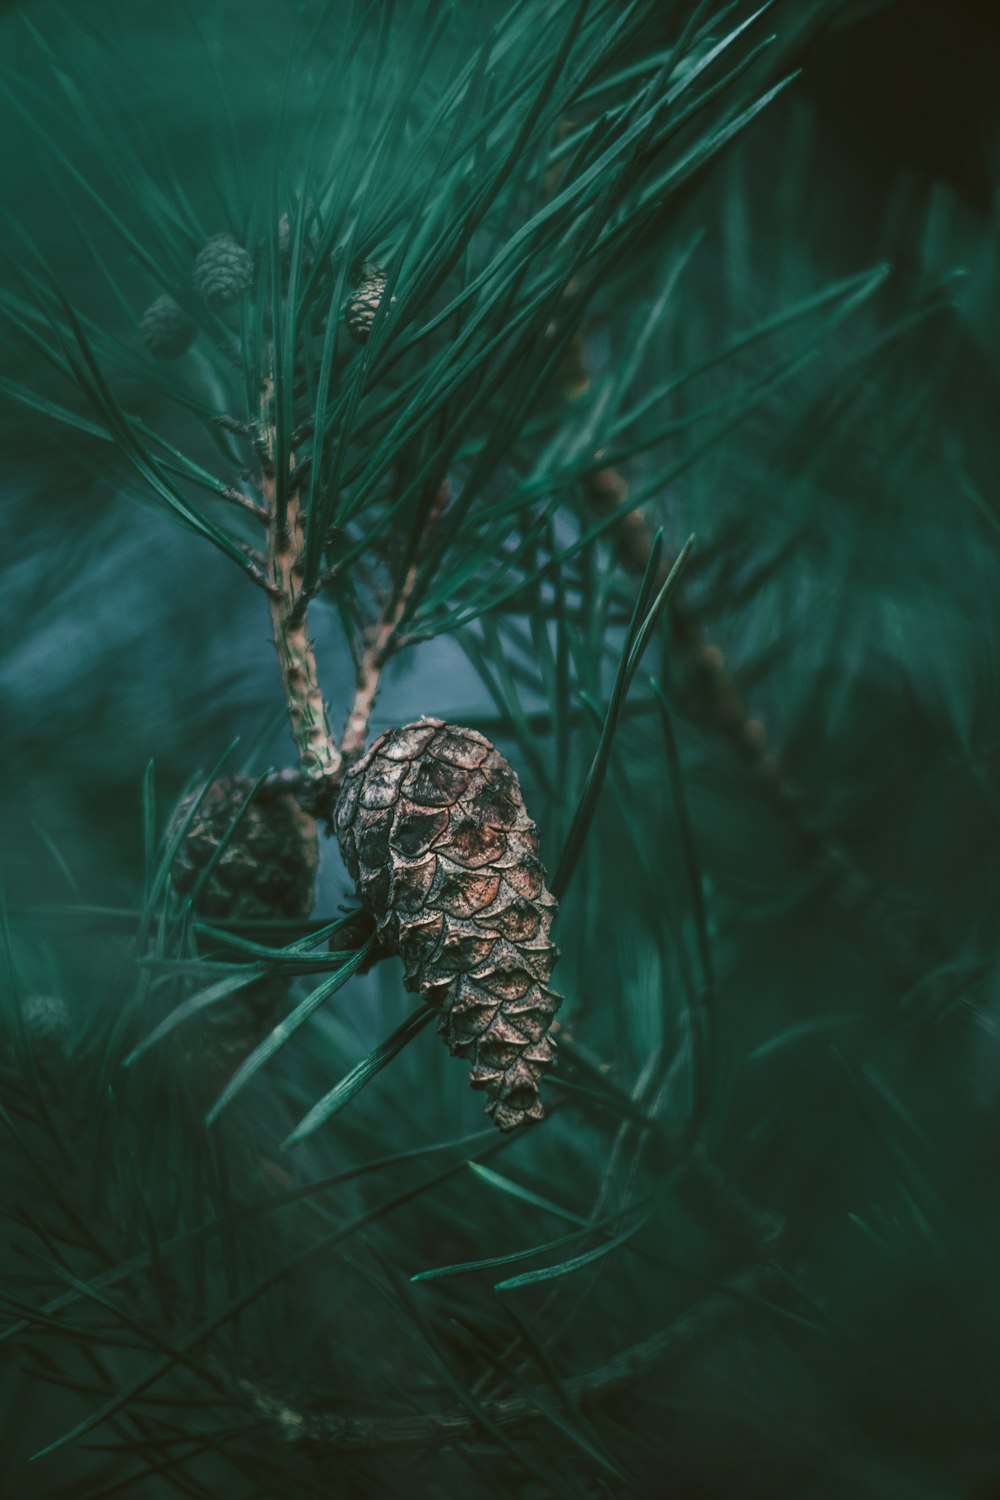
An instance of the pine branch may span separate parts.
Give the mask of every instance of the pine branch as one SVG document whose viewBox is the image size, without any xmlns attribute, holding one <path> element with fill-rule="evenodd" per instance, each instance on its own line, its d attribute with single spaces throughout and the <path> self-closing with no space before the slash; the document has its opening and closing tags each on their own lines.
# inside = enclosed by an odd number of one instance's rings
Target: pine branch
<svg viewBox="0 0 1000 1500">
<path fill-rule="evenodd" d="M 769 750 L 766 729 L 760 720 L 750 716 L 732 679 L 719 648 L 708 642 L 675 590 L 668 609 L 675 639 L 690 661 L 694 685 L 713 720 L 755 770 L 769 781 L 781 782 L 777 765 Z M 630 485 L 614 466 L 585 472 L 584 483 L 589 501 L 599 516 L 621 515 L 611 534 L 619 557 L 626 569 L 641 579 L 645 575 L 656 535 L 640 511 L 629 506 Z M 585 331 L 582 326 L 575 331 L 564 359 L 561 375 L 564 396 L 571 402 L 586 394 L 591 384 Z M 569 160 L 564 156 L 545 174 L 544 191 L 550 200 L 557 191 Z M 657 584 L 663 586 L 677 558 L 664 551 Z M 557 128 L 557 141 L 563 141 L 573 131 L 573 121 L 564 117 Z M 572 281 L 565 290 L 564 300 L 570 300 L 577 289 Z"/>
<path fill-rule="evenodd" d="M 266 507 L 262 506 L 234 486 L 229 486 L 222 493 L 222 498 L 242 509 L 265 525 L 269 522 L 270 514 Z"/>
<path fill-rule="evenodd" d="M 284 1442 L 298 1445 L 320 1459 L 329 1453 L 362 1452 L 443 1447 L 480 1438 L 483 1424 L 461 1409 L 386 1419 L 379 1417 L 352 1418 L 297 1410 L 260 1390 L 250 1380 L 238 1379 L 234 1386 Z M 772 1264 L 752 1268 L 731 1279 L 720 1292 L 705 1298 L 661 1332 L 628 1348 L 593 1369 L 565 1380 L 561 1388 L 572 1405 L 596 1405 L 621 1393 L 652 1372 L 691 1356 L 709 1336 L 719 1333 L 747 1300 L 756 1301 L 782 1284 L 781 1272 Z M 545 1418 L 552 1392 L 541 1386 L 527 1394 L 480 1403 L 485 1420 L 503 1429 L 516 1429 Z"/>
<path fill-rule="evenodd" d="M 321 690 L 313 642 L 309 635 L 307 611 L 301 604 L 305 569 L 306 525 L 297 485 L 286 484 L 286 494 L 280 498 L 276 467 L 280 460 L 272 418 L 273 382 L 268 378 L 261 388 L 261 408 L 264 445 L 260 452 L 260 489 L 268 519 L 267 566 L 273 635 L 300 766 L 315 810 L 328 816 L 342 760 L 331 731 L 326 704 Z"/>
<path fill-rule="evenodd" d="M 819 831 L 797 788 L 784 772 L 770 742 L 763 722 L 751 714 L 718 646 L 711 643 L 676 591 L 670 601 L 670 620 L 674 640 L 688 662 L 691 686 L 705 718 L 731 745 L 798 838 L 800 847 L 826 871 L 841 907 L 876 957 L 887 957 L 903 983 L 915 984 L 933 961 L 920 935 L 890 912 L 875 882 L 864 872 L 841 842 Z M 618 470 L 611 467 L 592 473 L 586 480 L 588 499 L 601 516 L 622 515 L 612 533 L 619 559 L 628 571 L 639 578 L 644 574 L 657 536 L 640 511 L 629 507 L 630 486 Z M 674 560 L 666 550 L 658 572 L 662 582 L 667 576 Z"/>
<path fill-rule="evenodd" d="M 356 665 L 356 684 L 354 697 L 347 719 L 339 749 L 343 762 L 350 764 L 364 753 L 370 718 L 379 689 L 383 670 L 392 655 L 406 643 L 398 634 L 418 578 L 420 563 L 437 521 L 448 502 L 449 484 L 444 481 L 427 515 L 411 562 L 397 588 L 387 597 L 380 615 L 367 631 L 364 649 Z"/>
<path fill-rule="evenodd" d="M 769 745 L 764 723 L 750 713 L 728 669 L 721 648 L 709 642 L 677 592 L 669 604 L 673 637 L 689 662 L 693 686 L 709 721 L 728 739 L 741 756 L 783 799 L 789 794 Z M 594 510 L 603 517 L 621 514 L 611 534 L 620 560 L 627 571 L 640 578 L 646 570 L 656 534 L 640 511 L 629 507 L 630 486 L 619 470 L 609 467 L 589 474 L 585 480 L 588 498 Z M 660 567 L 660 583 L 666 579 L 675 559 L 666 553 Z"/>
</svg>

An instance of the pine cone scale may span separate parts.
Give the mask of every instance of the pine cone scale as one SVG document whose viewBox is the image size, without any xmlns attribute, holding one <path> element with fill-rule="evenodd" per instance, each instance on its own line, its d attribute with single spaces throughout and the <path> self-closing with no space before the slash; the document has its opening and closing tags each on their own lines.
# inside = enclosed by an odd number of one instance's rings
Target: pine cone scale
<svg viewBox="0 0 1000 1500">
<path fill-rule="evenodd" d="M 399 815 L 395 820 L 390 820 L 390 847 L 400 855 L 409 858 L 414 858 L 425 852 L 447 836 L 452 822 L 450 812 L 445 809 L 427 809 L 408 802 L 404 799 L 400 802 Z M 449 855 L 454 858 L 454 840 L 449 838 Z"/>
</svg>

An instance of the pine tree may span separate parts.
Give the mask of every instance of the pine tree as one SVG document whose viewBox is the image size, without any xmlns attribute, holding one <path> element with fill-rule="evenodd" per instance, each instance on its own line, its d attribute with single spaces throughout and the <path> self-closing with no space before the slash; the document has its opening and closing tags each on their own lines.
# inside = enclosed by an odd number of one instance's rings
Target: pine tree
<svg viewBox="0 0 1000 1500">
<path fill-rule="evenodd" d="M 8 506 L 11 672 L 1 680 L 12 774 L 0 944 L 0 1494 L 61 1497 L 470 1495 L 981 1495 L 994 1480 L 991 1142 L 996 1113 L 993 681 L 995 200 L 948 182 L 940 163 L 977 158 L 958 140 L 927 169 L 871 168 L 868 219 L 850 218 L 824 80 L 891 31 L 899 10 L 824 1 L 710 9 L 686 0 L 524 0 L 202 8 L 74 11 L 54 2 L 0 17 L 10 59 L 0 109 L 11 141 L 0 312 L 6 452 L 40 498 Z"/>
</svg>

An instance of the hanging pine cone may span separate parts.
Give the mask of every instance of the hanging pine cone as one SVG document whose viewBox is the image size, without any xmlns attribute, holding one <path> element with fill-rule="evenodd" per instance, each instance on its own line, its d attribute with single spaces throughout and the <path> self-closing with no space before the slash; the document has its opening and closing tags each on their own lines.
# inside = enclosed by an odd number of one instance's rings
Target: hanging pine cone
<svg viewBox="0 0 1000 1500">
<path fill-rule="evenodd" d="M 352 338 L 359 343 L 364 343 L 369 337 L 387 285 L 387 274 L 382 268 L 371 263 L 364 263 L 357 287 L 345 306 L 344 313 L 345 324 Z M 391 303 L 396 302 L 393 296 Z"/>
<path fill-rule="evenodd" d="M 196 914 L 210 920 L 303 920 L 312 912 L 319 855 L 316 823 L 286 787 L 261 787 L 234 827 L 235 819 L 254 783 L 249 777 L 239 776 L 215 780 L 202 798 L 170 868 L 172 884 L 179 897 L 191 894 L 200 875 L 225 841 L 225 848 L 195 899 Z M 220 1071 L 227 1072 L 271 1029 L 288 993 L 288 980 L 280 972 L 237 991 L 231 1001 L 207 1009 L 204 1020 L 214 1031 L 210 1047 Z M 198 793 L 193 793 L 176 809 L 174 827 L 184 819 Z"/>
<path fill-rule="evenodd" d="M 196 290 L 208 303 L 218 306 L 226 306 L 235 302 L 250 288 L 253 280 L 253 262 L 250 254 L 229 235 L 222 233 L 209 239 L 199 253 L 194 263 L 193 278 Z"/>
<path fill-rule="evenodd" d="M 440 1011 L 439 1030 L 453 1055 L 472 1057 L 471 1086 L 488 1092 L 486 1111 L 503 1130 L 543 1117 L 538 1084 L 555 1059 L 555 1045 L 550 1030 L 561 998 L 547 986 L 559 953 L 548 936 L 557 904 L 545 886 L 535 825 L 526 813 L 516 772 L 484 736 L 431 718 L 382 734 L 346 776 L 334 816 L 344 860 L 379 928 L 381 940 L 404 959 L 406 989 L 417 991 Z"/>
<path fill-rule="evenodd" d="M 172 360 L 182 355 L 189 349 L 195 338 L 198 329 L 181 306 L 168 293 L 157 297 L 144 312 L 141 322 L 142 335 L 147 348 L 154 357 L 165 360 Z"/>
</svg>

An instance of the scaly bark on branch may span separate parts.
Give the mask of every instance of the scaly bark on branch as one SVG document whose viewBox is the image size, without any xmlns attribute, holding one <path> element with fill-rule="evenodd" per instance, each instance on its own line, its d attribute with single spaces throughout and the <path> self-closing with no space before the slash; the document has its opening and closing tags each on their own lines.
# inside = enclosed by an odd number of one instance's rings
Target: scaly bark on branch
<svg viewBox="0 0 1000 1500">
<path fill-rule="evenodd" d="M 271 417 L 272 383 L 266 380 L 261 393 L 261 426 L 265 436 L 267 462 L 262 462 L 260 487 L 267 515 L 267 580 L 273 635 L 288 708 L 291 730 L 298 754 L 301 772 L 315 810 L 328 817 L 342 759 L 331 732 L 327 707 L 321 690 L 313 643 L 309 634 L 307 610 L 301 606 L 304 576 L 305 522 L 297 486 L 290 483 L 284 520 L 277 517 L 275 467 L 275 434 Z"/>
</svg>

